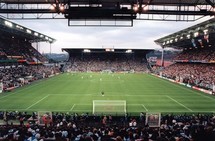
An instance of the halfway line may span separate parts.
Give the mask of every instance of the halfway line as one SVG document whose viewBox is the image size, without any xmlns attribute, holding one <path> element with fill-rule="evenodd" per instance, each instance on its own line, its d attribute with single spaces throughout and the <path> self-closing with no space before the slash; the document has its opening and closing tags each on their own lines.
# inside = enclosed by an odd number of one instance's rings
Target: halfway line
<svg viewBox="0 0 215 141">
<path fill-rule="evenodd" d="M 185 108 L 190 111 L 193 112 L 193 110 L 187 107 L 183 104 L 174 99 L 169 96 L 165 96 L 177 103 Z"/>
<path fill-rule="evenodd" d="M 26 108 L 26 110 L 27 110 L 40 102 L 49 96 L 50 95 L 46 95 L 46 96 L 39 100 L 35 103 Z"/>
</svg>

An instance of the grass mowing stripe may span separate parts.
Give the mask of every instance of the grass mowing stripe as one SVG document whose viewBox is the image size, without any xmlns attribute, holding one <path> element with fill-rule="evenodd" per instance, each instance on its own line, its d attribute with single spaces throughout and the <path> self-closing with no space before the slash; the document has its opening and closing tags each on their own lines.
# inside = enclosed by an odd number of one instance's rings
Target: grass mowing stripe
<svg viewBox="0 0 215 141">
<path fill-rule="evenodd" d="M 25 109 L 28 110 L 29 109 L 43 100 L 49 96 L 50 95 L 46 95 L 46 96 L 36 102 Z"/>
<path fill-rule="evenodd" d="M 101 97 L 101 94 L 97 93 L 92 93 L 88 94 L 90 93 L 86 94 L 82 93 L 78 94 L 77 93 L 73 94 L 73 93 L 68 94 L 64 93 L 66 94 L 60 93 L 56 94 L 49 94 L 47 95 L 56 96 L 63 96 L 61 95 L 75 96 L 79 97 L 84 95 L 85 96 L 94 96 L 95 97 L 96 96 Z M 161 95 L 153 95 L 145 94 L 147 95 L 143 94 L 141 95 L 124 95 L 122 96 L 129 97 L 141 97 L 150 96 L 148 97 L 155 96 L 163 96 Z M 124 94 L 122 93 L 117 92 L 114 94 L 107 94 L 106 92 L 105 96 L 116 96 L 116 94 Z M 100 95 L 97 95 L 98 94 Z"/>
<path fill-rule="evenodd" d="M 142 106 L 148 113 L 148 109 L 146 108 L 144 104 L 142 104 Z"/>
<path fill-rule="evenodd" d="M 6 94 L 0 95 L 0 99 L 3 98 L 0 102 L 0 108 L 2 109 L 24 111 L 53 111 L 78 112 L 82 113 L 82 111 L 92 112 L 92 100 L 126 100 L 128 112 L 135 115 L 139 115 L 139 112 L 147 112 L 147 110 L 151 112 L 155 111 L 181 113 L 214 112 L 214 103 L 215 97 L 207 96 L 200 92 L 181 86 L 160 78 L 154 77 L 149 74 L 128 74 L 124 75 L 120 74 L 114 74 L 114 76 L 107 74 L 94 74 L 78 73 L 73 76 L 71 75 L 62 74 L 56 77 L 38 83 L 30 85 Z M 192 109 L 189 110 L 177 102 L 184 104 Z M 39 100 L 47 96 L 49 94 L 49 97 L 40 102 L 36 103 Z M 101 96 L 101 91 L 105 91 L 105 96 Z M 125 81 L 122 84 L 117 82 L 123 80 Z M 80 77 L 84 75 L 84 80 Z M 93 74 L 93 78 L 89 76 Z M 100 82 L 100 78 L 102 78 L 102 82 Z M 92 83 L 88 80 L 93 80 Z M 172 99 L 166 97 L 170 96 Z M 26 110 L 27 106 L 30 108 Z M 3 96 L 7 96 L 4 99 Z M 58 104 L 54 104 L 58 101 Z"/>
<path fill-rule="evenodd" d="M 169 96 L 165 96 L 177 103 L 185 108 L 191 112 L 193 112 L 193 110 L 191 110 L 191 109 L 187 107 L 183 104 L 174 99 Z"/>
<path fill-rule="evenodd" d="M 79 97 L 83 95 L 86 96 L 91 96 L 99 93 L 89 93 L 91 94 L 87 93 L 89 94 L 79 93 L 80 94 L 76 93 L 75 94 L 71 93 L 58 93 L 56 94 L 49 94 L 47 95 L 56 96 L 68 95 L 71 96 L 79 96 Z"/>
<path fill-rule="evenodd" d="M 72 108 L 69 110 L 72 111 L 76 104 L 73 104 Z"/>
</svg>

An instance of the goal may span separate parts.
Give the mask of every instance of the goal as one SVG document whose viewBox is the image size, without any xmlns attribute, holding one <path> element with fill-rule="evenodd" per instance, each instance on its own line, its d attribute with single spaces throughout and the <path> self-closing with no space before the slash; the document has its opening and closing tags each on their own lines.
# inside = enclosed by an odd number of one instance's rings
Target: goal
<svg viewBox="0 0 215 141">
<path fill-rule="evenodd" d="M 124 100 L 93 100 L 93 114 L 125 114 L 126 112 L 126 101 Z"/>
</svg>

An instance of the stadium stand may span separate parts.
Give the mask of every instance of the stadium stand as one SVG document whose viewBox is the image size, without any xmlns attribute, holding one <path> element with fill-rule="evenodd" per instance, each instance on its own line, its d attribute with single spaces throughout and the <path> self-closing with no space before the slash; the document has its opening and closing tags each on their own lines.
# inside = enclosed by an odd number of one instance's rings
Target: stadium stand
<svg viewBox="0 0 215 141">
<path fill-rule="evenodd" d="M 174 64 L 170 66 L 168 66 L 164 69 L 156 66 L 154 71 L 160 70 L 155 73 L 161 74 L 162 76 L 184 84 L 190 87 L 201 88 L 208 90 L 213 94 L 215 90 L 214 65 L 215 60 L 214 37 L 214 26 L 209 26 L 214 23 L 214 19 L 210 19 L 197 25 L 190 27 L 169 35 L 155 41 L 161 45 L 162 44 L 164 48 L 169 47 L 182 50 L 177 56 L 173 58 Z M 180 37 L 176 35 L 185 35 Z"/>
<path fill-rule="evenodd" d="M 15 141 L 204 141 L 214 141 L 215 137 L 215 119 L 214 115 L 206 115 L 202 114 L 190 115 L 176 115 L 168 114 L 162 116 L 160 129 L 158 128 L 150 128 L 145 122 L 145 115 L 140 113 L 140 117 L 135 117 L 127 115 L 123 116 L 117 116 L 117 117 L 108 115 L 98 116 L 95 115 L 91 116 L 85 113 L 79 115 L 76 113 L 72 114 L 66 113 L 53 113 L 53 117 L 52 122 L 43 126 L 39 126 L 36 120 L 31 120 L 37 118 L 37 114 L 33 112 L 31 115 L 26 114 L 28 113 L 15 111 L 13 112 L 0 112 L 0 119 L 4 119 L 7 124 L 0 126 L 0 140 Z M 8 122 L 12 119 L 19 119 L 19 123 L 15 124 L 11 122 Z M 30 122 L 25 122 L 30 119 Z"/>
<path fill-rule="evenodd" d="M 165 77 L 181 82 L 186 83 L 192 86 L 197 86 L 201 88 L 212 90 L 213 88 L 213 83 L 215 82 L 215 78 L 214 77 L 215 73 L 213 70 L 215 69 L 215 65 L 213 64 L 196 64 L 180 63 L 176 63 L 176 64 L 169 66 L 169 67 L 162 71 L 162 75 Z"/>
<path fill-rule="evenodd" d="M 30 114 L 26 112 L 12 111 L 0 111 L 0 120 L 4 123 L 0 127 L 0 140 L 5 141 L 83 141 L 161 141 L 215 141 L 215 117 L 213 114 L 177 115 L 168 114 L 161 117 L 161 126 L 158 128 L 151 128 L 146 123 L 146 118 L 144 113 L 140 113 L 140 117 L 134 117 L 127 114 L 124 116 L 118 116 L 104 115 L 100 116 L 96 115 L 90 115 L 87 113 L 80 114 L 74 113 L 53 113 L 51 120 L 46 116 L 43 117 L 45 127 L 39 124 L 38 116 L 36 112 Z M 59 72 L 58 68 L 41 66 L 39 62 L 43 62 L 48 61 L 44 57 L 27 42 L 25 40 L 21 40 L 14 36 L 0 36 L 0 58 L 3 63 L 3 67 L 0 68 L 2 81 L 5 88 L 18 87 L 38 79 L 48 77 Z M 162 72 L 163 76 L 197 86 L 209 89 L 211 89 L 211 83 L 214 82 L 214 64 L 210 64 L 208 63 L 214 60 L 215 53 L 211 50 L 196 49 L 185 52 L 185 51 L 175 58 L 178 62 L 166 68 Z M 70 71 L 100 71 L 109 70 L 113 72 L 128 71 L 142 72 L 147 70 L 146 59 L 122 54 L 98 54 L 95 53 L 82 56 L 75 55 L 70 58 L 71 64 Z M 191 63 L 182 63 L 185 58 L 194 61 Z M 37 66 L 30 66 L 33 64 L 37 64 Z M 13 122 L 19 120 L 18 124 Z M 196 54 L 194 56 L 189 54 Z"/>
<path fill-rule="evenodd" d="M 15 39 L 17 38 L 13 36 L 11 39 L 11 36 L 9 36 L 5 35 L 0 37 L 1 45 L 0 45 L 2 57 L 0 58 L 8 60 L 13 59 L 17 59 L 19 61 L 23 60 L 24 61 L 29 64 L 33 64 L 35 63 L 49 61 L 45 58 L 35 49 L 30 45 L 32 44 L 27 41 L 23 41 L 23 39 Z"/>
<path fill-rule="evenodd" d="M 185 49 L 173 59 L 175 63 L 161 71 L 159 72 L 162 72 L 162 76 L 175 80 L 178 82 L 180 82 L 188 84 L 192 86 L 197 86 L 197 87 L 206 89 L 212 91 L 213 89 L 215 80 L 214 75 L 214 64 L 215 56 L 214 58 L 215 51 L 213 47 L 206 47 L 202 48 L 197 48 Z"/>
<path fill-rule="evenodd" d="M 17 88 L 30 83 L 36 80 L 44 78 L 48 78 L 48 77 L 57 73 L 59 73 L 59 69 L 55 67 L 48 67 L 40 65 L 41 66 L 24 66 L 20 65 L 18 66 L 9 66 L 6 68 L 1 68 L 0 71 L 0 75 L 1 81 L 3 84 L 3 91 L 9 91 L 15 88 Z"/>
<path fill-rule="evenodd" d="M 45 39 L 39 39 L 43 36 L 44 37 L 45 35 L 39 34 L 42 35 L 41 37 L 35 36 L 27 35 L 26 31 L 31 31 L 25 27 L 16 24 L 1 18 L 0 19 L 1 25 L 0 34 L 0 78 L 3 89 L 1 88 L 4 91 L 10 91 L 15 88 L 23 86 L 23 85 L 31 83 L 31 82 L 42 78 L 46 78 L 60 72 L 58 68 L 56 67 L 47 67 L 43 65 L 43 63 L 47 63 L 49 60 L 42 55 L 33 47 L 31 43 L 33 42 L 44 41 L 48 41 Z M 20 28 L 14 28 L 14 29 L 7 26 L 7 25 L 8 24 L 10 24 Z M 24 32 L 19 30 L 23 29 L 22 30 L 26 29 L 27 30 Z M 35 32 L 38 36 L 39 33 Z"/>
<path fill-rule="evenodd" d="M 96 72 L 106 71 L 113 72 L 147 72 L 147 61 L 145 57 L 145 54 L 151 50 L 136 50 L 134 49 L 132 53 L 126 53 L 126 49 L 122 50 L 118 50 L 116 48 L 114 52 L 105 51 L 105 49 L 95 49 L 91 51 L 93 52 L 87 53 L 82 52 L 85 51 L 82 49 L 65 49 L 70 55 L 70 63 L 71 61 L 70 71 L 85 72 L 89 71 Z"/>
</svg>

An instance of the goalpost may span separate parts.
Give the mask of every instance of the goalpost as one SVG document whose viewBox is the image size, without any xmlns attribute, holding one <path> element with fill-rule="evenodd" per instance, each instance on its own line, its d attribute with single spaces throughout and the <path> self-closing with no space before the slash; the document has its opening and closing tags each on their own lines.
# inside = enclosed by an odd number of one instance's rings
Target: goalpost
<svg viewBox="0 0 215 141">
<path fill-rule="evenodd" d="M 100 113 L 109 114 L 116 114 L 114 113 L 121 114 L 125 114 L 126 112 L 126 101 L 124 100 L 93 100 L 93 114 L 102 114 Z"/>
</svg>

